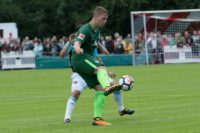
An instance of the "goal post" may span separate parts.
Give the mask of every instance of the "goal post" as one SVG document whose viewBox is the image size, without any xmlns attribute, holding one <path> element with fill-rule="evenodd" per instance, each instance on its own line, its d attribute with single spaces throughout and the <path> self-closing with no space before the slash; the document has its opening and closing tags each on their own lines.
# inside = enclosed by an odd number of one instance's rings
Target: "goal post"
<svg viewBox="0 0 200 133">
<path fill-rule="evenodd" d="M 143 62 L 143 64 L 166 63 L 168 63 L 164 61 L 169 57 L 165 55 L 166 50 L 170 52 L 170 47 L 173 52 L 177 50 L 177 52 L 182 51 L 182 52 L 187 51 L 187 54 L 178 54 L 184 64 L 183 55 L 185 59 L 188 58 L 188 51 L 191 51 L 190 60 L 189 62 L 196 62 L 196 59 L 199 59 L 200 47 L 200 9 L 190 9 L 188 10 L 174 10 L 152 11 L 143 11 L 131 12 L 131 29 L 133 45 L 134 45 L 133 49 L 132 64 L 135 65 L 139 62 Z M 181 48 L 186 50 L 178 50 Z M 177 63 L 174 59 L 173 63 Z M 173 58 L 171 55 L 170 58 Z M 192 59 L 195 58 L 195 61 Z M 182 61 L 177 61 L 180 62 Z M 187 62 L 189 61 L 184 61 Z"/>
</svg>

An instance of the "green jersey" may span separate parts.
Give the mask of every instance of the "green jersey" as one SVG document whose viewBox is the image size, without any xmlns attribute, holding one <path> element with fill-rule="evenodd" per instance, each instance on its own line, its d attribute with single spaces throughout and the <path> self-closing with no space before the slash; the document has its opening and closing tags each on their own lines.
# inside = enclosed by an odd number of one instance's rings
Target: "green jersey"
<svg viewBox="0 0 200 133">
<path fill-rule="evenodd" d="M 79 30 L 77 33 L 76 37 L 74 41 L 79 41 L 81 44 L 81 48 L 83 48 L 84 54 L 88 54 L 92 56 L 93 56 L 94 51 L 97 46 L 97 42 L 99 38 L 100 34 L 100 30 L 94 31 L 93 27 L 92 27 L 91 23 L 86 23 L 88 24 L 83 25 Z M 72 57 L 72 59 L 74 55 L 76 55 L 75 51 L 74 53 L 73 51 Z"/>
<path fill-rule="evenodd" d="M 77 33 L 76 37 L 74 41 L 79 41 L 81 44 L 81 46 L 80 46 L 83 50 L 83 54 L 76 54 L 75 51 L 73 51 L 72 56 L 72 66 L 74 71 L 79 73 L 84 80 L 85 80 L 87 84 L 90 88 L 94 88 L 99 83 L 97 79 L 97 77 L 94 73 L 97 67 L 99 67 L 101 64 L 93 57 L 94 53 L 95 50 L 97 46 L 97 42 L 100 35 L 100 30 L 95 31 L 90 23 L 87 23 L 81 27 Z"/>
</svg>

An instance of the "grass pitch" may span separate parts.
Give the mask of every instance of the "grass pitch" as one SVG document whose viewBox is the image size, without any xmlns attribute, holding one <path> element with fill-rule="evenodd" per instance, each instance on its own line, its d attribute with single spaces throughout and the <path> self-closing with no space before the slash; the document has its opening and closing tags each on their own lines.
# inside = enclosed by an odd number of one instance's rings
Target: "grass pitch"
<svg viewBox="0 0 200 133">
<path fill-rule="evenodd" d="M 123 92 L 125 106 L 136 110 L 135 114 L 131 116 L 126 116 L 120 117 L 118 114 L 117 107 L 111 94 L 107 99 L 103 115 L 105 119 L 113 124 L 112 126 L 100 127 L 95 127 L 91 125 L 93 114 L 93 102 L 95 91 L 87 89 L 83 93 L 76 105 L 72 118 L 72 122 L 68 125 L 63 124 L 63 119 L 65 110 L 66 102 L 70 94 L 71 78 L 70 80 L 71 70 L 69 69 L 33 70 L 0 71 L 0 133 L 200 133 L 200 64 L 181 64 L 177 65 L 159 65 L 130 67 L 108 67 L 108 70 L 114 72 L 118 75 L 117 79 L 124 74 L 128 74 L 133 76 L 135 80 L 135 86 L 130 92 Z"/>
</svg>

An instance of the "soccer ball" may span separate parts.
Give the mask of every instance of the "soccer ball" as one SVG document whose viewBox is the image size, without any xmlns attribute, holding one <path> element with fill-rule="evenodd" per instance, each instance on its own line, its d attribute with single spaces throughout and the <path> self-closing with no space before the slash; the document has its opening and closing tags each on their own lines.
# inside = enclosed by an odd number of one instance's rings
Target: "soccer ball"
<svg viewBox="0 0 200 133">
<path fill-rule="evenodd" d="M 119 85 L 122 85 L 122 89 L 120 90 L 127 91 L 131 90 L 134 85 L 134 81 L 132 77 L 129 75 L 126 75 L 122 76 L 119 80 Z"/>
</svg>

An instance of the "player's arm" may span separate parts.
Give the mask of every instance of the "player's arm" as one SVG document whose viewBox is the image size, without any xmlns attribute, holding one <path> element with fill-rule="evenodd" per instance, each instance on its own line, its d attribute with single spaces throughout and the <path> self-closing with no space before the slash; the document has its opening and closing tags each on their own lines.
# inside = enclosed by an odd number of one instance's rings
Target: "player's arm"
<svg viewBox="0 0 200 133">
<path fill-rule="evenodd" d="M 99 62 L 99 63 L 103 65 L 104 64 L 100 56 L 97 56 L 96 58 Z"/>
<path fill-rule="evenodd" d="M 82 54 L 83 53 L 83 49 L 79 46 L 81 46 L 81 43 L 79 41 L 75 41 L 75 42 L 73 47 L 76 54 Z"/>
<path fill-rule="evenodd" d="M 73 46 L 74 50 L 76 54 L 82 54 L 84 52 L 82 48 L 81 47 L 82 43 L 83 45 L 84 43 L 87 39 L 88 37 L 88 33 L 87 29 L 83 29 L 85 28 L 81 29 L 80 30 L 75 39 L 75 42 Z"/>
<path fill-rule="evenodd" d="M 64 58 L 71 44 L 70 45 L 69 41 L 65 44 L 64 48 L 60 51 L 60 57 L 63 58 Z"/>
<path fill-rule="evenodd" d="M 75 33 L 72 33 L 71 35 L 70 33 L 69 40 L 65 45 L 63 49 L 61 50 L 60 55 L 61 58 L 64 58 L 71 44 L 71 43 L 75 37 Z"/>
<path fill-rule="evenodd" d="M 98 40 L 97 46 L 101 52 L 107 55 L 109 54 L 109 52 Z"/>
</svg>

